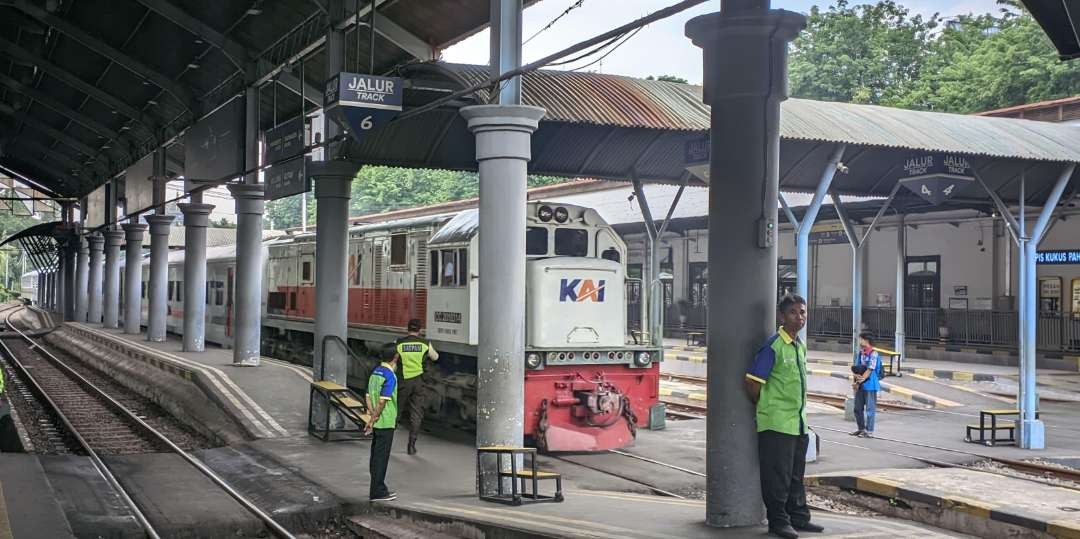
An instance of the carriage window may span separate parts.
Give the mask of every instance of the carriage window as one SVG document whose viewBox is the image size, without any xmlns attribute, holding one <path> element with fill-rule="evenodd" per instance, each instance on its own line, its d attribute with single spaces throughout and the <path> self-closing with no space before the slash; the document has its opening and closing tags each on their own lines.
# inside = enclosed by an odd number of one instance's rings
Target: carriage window
<svg viewBox="0 0 1080 539">
<path fill-rule="evenodd" d="M 168 301 L 173 301 L 174 299 L 175 281 L 169 281 L 168 284 Z"/>
<path fill-rule="evenodd" d="M 142 281 L 141 286 L 141 296 L 142 298 L 146 298 L 147 294 L 147 283 Z"/>
<path fill-rule="evenodd" d="M 214 282 L 215 286 L 215 305 L 225 305 L 225 290 L 224 282 L 217 281 Z"/>
<path fill-rule="evenodd" d="M 620 262 L 620 253 L 613 246 L 603 251 L 601 258 L 612 261 L 616 262 Z"/>
<path fill-rule="evenodd" d="M 210 306 L 212 297 L 211 295 L 211 291 L 213 282 L 207 282 L 206 284 L 206 288 L 205 303 Z"/>
<path fill-rule="evenodd" d="M 526 255 L 544 255 L 548 254 L 548 229 L 544 227 L 528 227 L 526 234 Z"/>
<path fill-rule="evenodd" d="M 560 228 L 555 230 L 555 254 L 564 256 L 585 257 L 588 253 L 588 232 L 583 229 Z"/>
<path fill-rule="evenodd" d="M 311 261 L 303 261 L 302 266 L 302 281 L 311 281 Z"/>
<path fill-rule="evenodd" d="M 407 264 L 407 235 L 403 233 L 401 234 L 395 234 L 391 236 L 391 266 L 401 266 Z"/>
<path fill-rule="evenodd" d="M 361 283 L 361 271 L 360 273 L 361 258 L 359 254 L 350 257 L 350 269 L 351 281 L 353 286 L 359 286 Z"/>
<path fill-rule="evenodd" d="M 439 284 L 440 268 L 439 261 L 440 263 L 439 252 L 436 250 L 431 250 L 429 253 L 430 262 L 429 260 L 429 286 L 436 286 Z"/>
<path fill-rule="evenodd" d="M 183 295 L 184 289 L 182 285 L 182 281 L 176 281 L 176 302 L 183 302 Z"/>
<path fill-rule="evenodd" d="M 452 250 L 447 250 L 440 253 L 440 256 L 443 260 L 443 266 L 440 272 L 440 283 L 444 286 L 455 286 L 459 285 L 458 280 L 458 266 L 457 253 Z"/>
<path fill-rule="evenodd" d="M 468 264 L 467 249 L 458 249 L 458 278 L 459 286 L 464 286 L 468 285 Z"/>
</svg>

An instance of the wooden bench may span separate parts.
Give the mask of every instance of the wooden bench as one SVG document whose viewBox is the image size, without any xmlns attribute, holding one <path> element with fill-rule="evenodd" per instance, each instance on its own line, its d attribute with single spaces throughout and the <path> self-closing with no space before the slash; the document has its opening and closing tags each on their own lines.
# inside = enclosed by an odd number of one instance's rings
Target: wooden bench
<svg viewBox="0 0 1080 539">
<path fill-rule="evenodd" d="M 309 410 L 308 433 L 324 441 L 331 441 L 332 435 L 337 434 L 346 435 L 338 439 L 357 439 L 366 438 L 363 432 L 371 419 L 365 402 L 362 397 L 346 387 L 331 381 L 311 382 Z M 331 427 L 331 411 L 335 411 L 350 424 L 339 428 Z M 316 418 L 316 398 L 325 402 L 323 418 Z"/>
<path fill-rule="evenodd" d="M 879 356 L 889 357 L 889 365 L 888 369 L 883 369 L 884 376 L 893 376 L 900 377 L 902 376 L 901 367 L 901 354 L 896 351 L 879 347 L 874 347 L 873 350 L 878 352 Z"/>
<path fill-rule="evenodd" d="M 532 448 L 501 446 L 486 446 L 477 449 L 477 484 L 479 499 L 486 501 L 517 506 L 523 503 L 552 502 L 562 502 L 564 499 L 562 491 L 561 475 L 554 472 L 537 470 L 536 450 Z M 485 477 L 482 459 L 485 456 L 494 456 L 498 472 L 496 480 L 497 487 L 494 493 L 485 489 Z M 549 496 L 539 494 L 539 483 L 543 480 L 553 480 L 556 484 L 554 494 Z M 509 456 L 509 471 L 504 471 L 503 456 Z M 510 493 L 506 492 L 503 479 L 509 479 Z M 518 456 L 522 458 L 522 469 L 518 468 Z"/>
<path fill-rule="evenodd" d="M 980 411 L 980 423 L 966 425 L 966 431 L 965 442 L 979 443 L 989 446 L 994 446 L 1000 443 L 1016 443 L 1016 420 L 998 423 L 999 417 L 1007 417 L 1014 416 L 1019 419 L 1020 410 L 1014 409 L 989 409 Z M 998 437 L 998 431 L 1005 432 L 1007 436 Z M 973 435 L 974 431 L 978 433 L 978 439 Z M 1036 412 L 1036 419 L 1040 414 Z M 989 426 L 986 424 L 989 418 Z"/>
</svg>

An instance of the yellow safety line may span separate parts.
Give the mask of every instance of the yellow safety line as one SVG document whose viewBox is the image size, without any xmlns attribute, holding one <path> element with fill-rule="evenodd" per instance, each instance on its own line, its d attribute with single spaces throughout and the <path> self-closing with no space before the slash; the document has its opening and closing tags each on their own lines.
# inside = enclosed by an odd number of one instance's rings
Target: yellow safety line
<svg viewBox="0 0 1080 539">
<path fill-rule="evenodd" d="M 939 380 L 912 374 L 907 375 L 917 379 L 918 379 L 944 385 L 951 388 L 963 391 L 983 397 L 1011 404 L 1015 404 L 1015 399 L 1011 399 L 995 395 L 984 393 L 972 388 L 956 385 L 944 383 Z"/>
<path fill-rule="evenodd" d="M 425 507 L 454 514 L 464 514 L 473 516 L 482 521 L 488 521 L 495 520 L 520 525 L 534 526 L 541 529 L 556 530 L 575 536 L 621 539 L 630 535 L 641 535 L 658 539 L 669 539 L 670 535 L 651 534 L 625 528 L 600 524 L 593 522 L 561 518 L 546 514 L 534 516 L 524 512 L 493 508 L 478 508 L 456 504 L 444 505 L 414 501 L 413 506 Z M 563 526 L 550 522 L 561 522 L 571 526 Z M 607 529 L 616 533 L 606 533 L 598 529 Z M 582 529 L 582 526 L 595 529 Z"/>
<path fill-rule="evenodd" d="M 704 507 L 705 502 L 696 500 L 682 500 L 675 498 L 636 495 L 628 493 L 622 493 L 602 491 L 574 491 L 572 496 L 588 496 L 647 503 L 665 505 L 674 505 L 697 508 Z"/>
<path fill-rule="evenodd" d="M 10 521 L 6 505 L 6 501 L 4 495 L 2 487 L 2 482 L 0 482 L 0 539 L 13 539 L 13 534 L 10 527 Z"/>
</svg>

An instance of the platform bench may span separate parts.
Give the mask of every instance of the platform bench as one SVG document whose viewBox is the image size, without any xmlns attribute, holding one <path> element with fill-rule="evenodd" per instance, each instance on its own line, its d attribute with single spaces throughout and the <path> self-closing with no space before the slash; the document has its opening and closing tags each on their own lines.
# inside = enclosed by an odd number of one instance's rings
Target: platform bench
<svg viewBox="0 0 1080 539">
<path fill-rule="evenodd" d="M 363 433 L 365 429 L 370 422 L 371 416 L 362 397 L 346 387 L 331 381 L 320 381 L 311 383 L 309 406 L 308 433 L 324 441 L 331 441 L 335 434 L 343 435 L 337 439 L 363 439 L 369 437 Z M 331 428 L 331 410 L 335 410 L 349 424 L 339 428 Z M 325 412 L 322 417 L 315 417 L 316 410 L 315 401 L 320 400 L 325 403 L 321 410 Z"/>
<path fill-rule="evenodd" d="M 883 369 L 884 376 L 891 376 L 902 377 L 901 366 L 901 353 L 894 350 L 878 347 L 874 347 L 873 350 L 877 352 L 882 357 L 888 357 L 889 362 L 888 369 Z"/>
<path fill-rule="evenodd" d="M 517 506 L 523 503 L 552 502 L 560 502 L 564 500 L 562 489 L 561 474 L 537 469 L 535 448 L 500 446 L 486 446 L 477 449 L 477 484 L 479 499 L 486 501 Z M 489 492 L 485 487 L 485 477 L 481 459 L 486 456 L 494 456 L 498 473 L 496 492 Z M 555 480 L 555 491 L 553 495 L 539 495 L 539 482 L 544 480 Z M 510 472 L 503 471 L 503 456 L 509 457 Z M 503 479 L 510 479 L 510 492 L 506 493 Z M 522 457 L 523 468 L 518 469 L 518 456 Z"/>
<path fill-rule="evenodd" d="M 999 443 L 1016 443 L 1016 421 L 997 422 L 999 418 L 1014 416 L 1019 418 L 1020 411 L 1016 409 L 989 409 L 980 411 L 980 424 L 970 424 L 966 426 L 966 434 L 965 441 L 973 443 L 979 443 L 989 446 L 993 446 Z M 1007 436 L 998 437 L 998 431 L 1004 432 Z M 974 431 L 978 433 L 978 437 L 973 436 Z M 1040 414 L 1036 412 L 1036 419 Z M 989 425 L 986 424 L 989 418 Z"/>
</svg>

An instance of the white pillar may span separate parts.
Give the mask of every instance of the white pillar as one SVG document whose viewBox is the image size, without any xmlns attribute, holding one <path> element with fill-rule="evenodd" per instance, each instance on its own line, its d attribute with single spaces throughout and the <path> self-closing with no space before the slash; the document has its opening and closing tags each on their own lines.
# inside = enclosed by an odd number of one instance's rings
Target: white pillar
<svg viewBox="0 0 1080 539">
<path fill-rule="evenodd" d="M 479 217 L 479 297 L 478 316 L 479 334 L 477 396 L 477 429 L 476 442 L 478 446 L 521 446 L 523 442 L 524 412 L 524 373 L 526 256 L 525 251 L 527 168 L 531 155 L 531 136 L 545 112 L 542 108 L 517 105 L 479 105 L 460 109 L 470 130 L 476 137 L 476 158 L 479 164 L 480 190 Z"/>
<path fill-rule="evenodd" d="M 206 230 L 213 205 L 198 203 L 183 203 L 179 205 L 184 216 L 185 236 L 183 338 L 183 352 L 200 352 L 205 350 L 205 318 L 206 296 Z"/>
<path fill-rule="evenodd" d="M 264 209 L 263 186 L 258 184 L 230 184 L 229 188 L 236 202 L 237 225 L 237 247 L 235 289 L 235 310 L 233 365 L 259 366 L 261 354 L 261 316 L 263 248 L 262 243 L 262 218 Z"/>
<path fill-rule="evenodd" d="M 126 248 L 126 254 L 124 288 L 124 334 L 139 334 L 141 330 L 142 280 L 142 249 L 143 235 L 147 228 L 145 224 L 128 223 L 124 225 Z"/>
<path fill-rule="evenodd" d="M 76 275 L 76 289 L 75 320 L 78 322 L 87 322 L 88 307 L 89 250 L 86 238 L 80 235 L 76 241 L 78 242 L 78 247 Z"/>
<path fill-rule="evenodd" d="M 168 266 L 169 247 L 168 243 L 171 226 L 174 216 L 162 214 L 144 216 L 145 220 L 148 224 L 151 237 L 151 254 L 148 293 L 148 319 L 147 340 L 153 342 L 162 342 L 166 341 L 167 301 Z"/>
<path fill-rule="evenodd" d="M 89 295 L 88 322 L 99 325 L 102 321 L 103 302 L 102 289 L 104 249 L 105 238 L 99 233 L 94 233 L 87 237 L 89 245 L 90 257 L 88 281 Z"/>
<path fill-rule="evenodd" d="M 124 234 L 121 230 L 110 229 L 104 232 L 105 240 L 105 261 L 103 281 L 104 288 L 103 293 L 103 312 L 104 318 L 103 325 L 107 328 L 119 328 L 119 308 L 120 276 L 119 269 L 120 249 Z"/>
<path fill-rule="evenodd" d="M 316 240 L 315 267 L 316 309 L 313 369 L 316 380 L 327 380 L 346 385 L 348 354 L 342 343 L 347 341 L 348 268 L 347 264 L 348 238 L 348 208 L 351 195 L 351 183 L 358 165 L 342 161 L 312 162 L 308 168 L 314 180 L 314 191 L 318 206 Z"/>
</svg>

